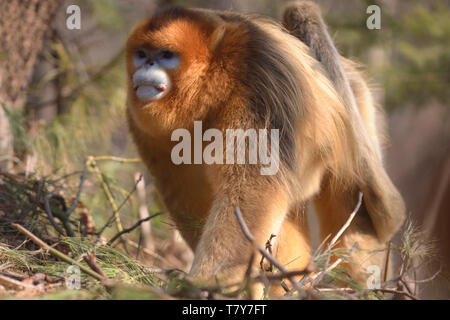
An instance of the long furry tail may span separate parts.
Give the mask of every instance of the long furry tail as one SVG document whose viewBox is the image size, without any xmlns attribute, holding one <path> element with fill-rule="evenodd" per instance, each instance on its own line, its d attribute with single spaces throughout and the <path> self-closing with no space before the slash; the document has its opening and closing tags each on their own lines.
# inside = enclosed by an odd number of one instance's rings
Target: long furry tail
<svg viewBox="0 0 450 320">
<path fill-rule="evenodd" d="M 283 25 L 289 32 L 307 45 L 311 50 L 317 60 L 322 63 L 338 93 L 347 107 L 356 107 L 355 99 L 347 76 L 345 72 L 338 52 L 327 30 L 327 28 L 321 16 L 320 8 L 314 3 L 307 1 L 290 3 L 285 9 L 283 17 Z"/>
<path fill-rule="evenodd" d="M 383 166 L 381 158 L 372 143 L 358 109 L 357 103 L 347 75 L 344 70 L 341 58 L 328 32 L 325 24 L 321 16 L 320 8 L 314 3 L 307 1 L 301 1 L 287 4 L 283 16 L 283 25 L 287 31 L 307 45 L 315 57 L 323 66 L 347 110 L 350 119 L 355 147 L 359 155 L 358 164 L 360 179 L 357 187 L 363 192 L 365 204 L 380 241 L 387 241 L 403 222 L 405 208 L 402 198 L 388 176 Z"/>
</svg>

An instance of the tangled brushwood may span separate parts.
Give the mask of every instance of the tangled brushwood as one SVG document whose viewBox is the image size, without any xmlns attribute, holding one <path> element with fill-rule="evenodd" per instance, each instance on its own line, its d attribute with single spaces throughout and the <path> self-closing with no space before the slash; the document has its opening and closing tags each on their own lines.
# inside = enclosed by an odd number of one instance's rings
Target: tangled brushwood
<svg viewBox="0 0 450 320">
<path fill-rule="evenodd" d="M 351 279 L 343 266 L 357 244 L 349 251 L 343 252 L 334 245 L 339 242 L 339 236 L 351 223 L 361 201 L 339 233 L 325 247 L 320 245 L 313 257 L 313 262 L 304 270 L 286 271 L 271 253 L 271 237 L 264 248 L 253 243 L 254 239 L 243 219 L 238 207 L 235 211 L 235 216 L 246 239 L 257 247 L 258 253 L 251 256 L 250 267 L 257 258 L 261 266 L 261 273 L 255 277 L 248 271 L 243 279 L 235 284 L 202 286 L 194 283 L 182 269 L 188 266 L 176 266 L 166 253 L 155 246 L 154 252 L 142 245 L 142 241 L 134 242 L 133 237 L 141 228 L 143 223 L 157 217 L 161 212 L 133 221 L 122 222 L 119 214 L 121 209 L 136 196 L 136 186 L 127 192 L 119 203 L 111 190 L 113 189 L 97 162 L 112 161 L 122 165 L 137 160 L 109 157 L 89 157 L 84 170 L 63 176 L 38 177 L 0 172 L 0 297 L 28 298 L 33 297 L 69 299 L 165 299 L 189 298 L 194 299 L 254 298 L 251 285 L 257 282 L 264 285 L 267 298 L 300 299 L 418 299 L 419 286 L 433 280 L 441 270 L 437 270 L 427 279 L 415 279 L 411 277 L 415 269 L 430 261 L 434 254 L 433 243 L 425 241 L 417 227 L 407 223 L 398 247 L 391 244 L 388 256 L 400 258 L 400 266 L 392 279 L 384 279 L 378 288 L 371 289 L 363 288 Z M 80 199 L 81 193 L 91 191 L 102 193 L 110 207 L 108 211 L 110 215 L 102 227 L 97 227 L 94 222 L 95 214 Z M 281 285 L 287 292 L 281 296 L 269 296 L 270 286 Z M 79 287 L 71 287 L 71 281 L 79 274 Z"/>
</svg>

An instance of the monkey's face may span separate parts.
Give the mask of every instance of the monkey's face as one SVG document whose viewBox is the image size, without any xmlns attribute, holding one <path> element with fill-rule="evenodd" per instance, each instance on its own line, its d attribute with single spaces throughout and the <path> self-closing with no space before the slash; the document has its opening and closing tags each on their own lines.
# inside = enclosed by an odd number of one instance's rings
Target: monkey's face
<svg viewBox="0 0 450 320">
<path fill-rule="evenodd" d="M 203 116 L 204 106 L 199 102 L 193 102 L 200 94 L 213 53 L 211 43 L 217 24 L 206 21 L 202 15 L 185 9 L 179 12 L 164 12 L 156 15 L 138 25 L 129 37 L 126 48 L 126 53 L 128 77 L 128 106 L 132 118 L 141 129 L 150 133 L 160 130 L 167 132 L 178 127 L 184 127 L 189 121 L 192 125 L 194 118 L 199 118 Z"/>
<path fill-rule="evenodd" d="M 132 77 L 132 84 L 137 98 L 144 102 L 158 100 L 164 97 L 171 90 L 171 80 L 168 71 L 174 69 L 180 65 L 180 58 L 178 54 L 168 49 L 151 49 L 143 46 L 135 49 L 133 56 L 133 64 L 136 69 Z"/>
</svg>

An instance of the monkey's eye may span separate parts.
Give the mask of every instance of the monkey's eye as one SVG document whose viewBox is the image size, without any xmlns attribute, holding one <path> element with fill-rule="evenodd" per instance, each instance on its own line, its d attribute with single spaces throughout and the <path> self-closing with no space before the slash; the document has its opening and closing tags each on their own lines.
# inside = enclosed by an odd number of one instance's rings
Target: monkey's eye
<svg viewBox="0 0 450 320">
<path fill-rule="evenodd" d="M 180 56 L 176 53 L 172 51 L 165 49 L 160 51 L 159 52 L 157 56 L 157 61 L 160 66 L 166 69 L 175 69 L 180 63 Z"/>
<path fill-rule="evenodd" d="M 163 50 L 161 53 L 161 57 L 164 59 L 170 59 L 174 57 L 174 53 L 172 51 L 168 50 Z"/>
<path fill-rule="evenodd" d="M 140 59 L 142 59 L 146 58 L 146 54 L 143 50 L 139 49 L 136 52 L 136 57 Z"/>
<path fill-rule="evenodd" d="M 147 59 L 147 53 L 142 49 L 137 49 L 134 53 L 133 61 L 135 67 L 140 67 L 145 64 L 145 63 Z"/>
</svg>

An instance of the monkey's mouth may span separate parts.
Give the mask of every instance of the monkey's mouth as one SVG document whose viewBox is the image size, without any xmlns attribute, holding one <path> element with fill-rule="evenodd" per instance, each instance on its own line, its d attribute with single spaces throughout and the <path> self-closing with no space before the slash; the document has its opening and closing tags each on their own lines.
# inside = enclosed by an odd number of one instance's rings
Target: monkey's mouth
<svg viewBox="0 0 450 320">
<path fill-rule="evenodd" d="M 135 92 L 137 97 L 142 100 L 151 100 L 158 99 L 165 95 L 166 91 L 167 93 L 168 88 L 167 84 L 161 83 L 155 84 L 157 83 L 149 82 L 143 82 L 141 83 L 135 84 L 133 88 Z"/>
<path fill-rule="evenodd" d="M 152 87 L 159 91 L 160 92 L 165 92 L 167 89 L 167 85 L 163 83 L 145 82 L 144 82 L 136 84 L 133 88 L 135 92 L 136 91 L 141 87 Z"/>
</svg>

